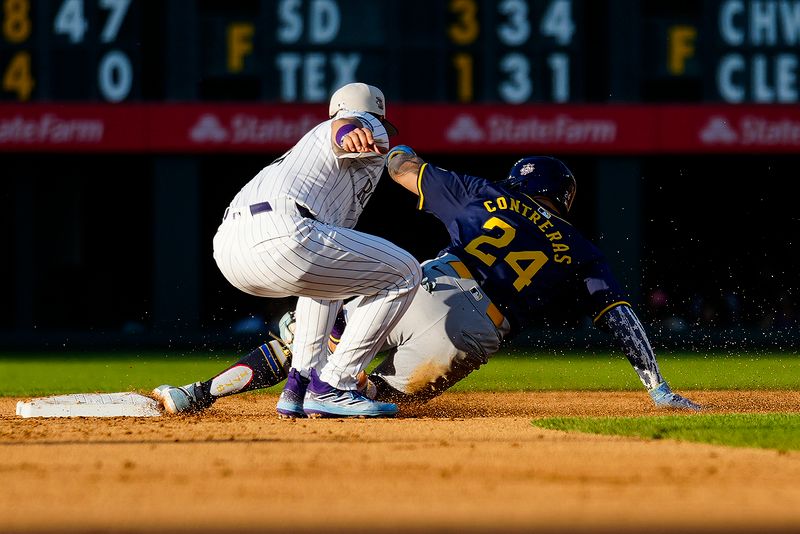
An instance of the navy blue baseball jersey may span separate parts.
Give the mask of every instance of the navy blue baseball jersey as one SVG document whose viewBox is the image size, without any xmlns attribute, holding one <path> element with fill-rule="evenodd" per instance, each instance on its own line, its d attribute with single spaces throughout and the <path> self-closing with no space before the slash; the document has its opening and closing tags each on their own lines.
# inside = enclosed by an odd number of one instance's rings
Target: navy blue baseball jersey
<svg viewBox="0 0 800 534">
<path fill-rule="evenodd" d="M 445 224 L 452 241 L 444 251 L 459 257 L 495 304 L 507 317 L 515 329 L 553 306 L 564 306 L 567 299 L 582 312 L 596 320 L 616 305 L 626 303 L 618 284 L 601 252 L 569 223 L 524 194 L 508 190 L 486 179 L 460 174 L 425 164 L 420 171 L 418 182 L 419 208 L 431 213 Z"/>
</svg>

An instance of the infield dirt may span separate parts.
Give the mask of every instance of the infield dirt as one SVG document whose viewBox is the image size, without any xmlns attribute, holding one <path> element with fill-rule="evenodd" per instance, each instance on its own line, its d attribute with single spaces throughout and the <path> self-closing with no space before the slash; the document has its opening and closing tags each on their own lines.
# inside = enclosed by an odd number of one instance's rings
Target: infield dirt
<svg viewBox="0 0 800 534">
<path fill-rule="evenodd" d="M 24 420 L 13 415 L 16 399 L 0 397 L 0 532 L 210 532 L 313 531 L 569 531 L 800 531 L 800 453 L 566 433 L 535 428 L 530 419 L 542 416 L 664 414 L 652 408 L 644 393 L 586 392 L 448 394 L 395 420 L 278 420 L 274 416 L 275 395 L 250 395 L 223 399 L 202 416 L 142 418 Z M 800 392 L 692 392 L 690 396 L 716 412 L 800 412 Z"/>
</svg>

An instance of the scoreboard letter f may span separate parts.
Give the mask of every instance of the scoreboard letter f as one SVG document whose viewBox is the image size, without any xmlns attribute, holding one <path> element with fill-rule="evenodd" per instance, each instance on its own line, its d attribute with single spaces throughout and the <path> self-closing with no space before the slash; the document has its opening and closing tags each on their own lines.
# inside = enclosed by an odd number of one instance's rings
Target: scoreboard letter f
<svg viewBox="0 0 800 534">
<path fill-rule="evenodd" d="M 675 76 L 684 75 L 686 68 L 686 61 L 695 56 L 695 42 L 697 34 L 696 28 L 684 25 L 671 26 L 668 31 L 669 50 L 668 59 L 668 70 L 670 74 Z"/>
<path fill-rule="evenodd" d="M 231 23 L 227 29 L 227 42 L 228 46 L 227 63 L 227 70 L 232 73 L 240 73 L 244 68 L 244 60 L 245 56 L 251 54 L 253 50 L 253 44 L 252 40 L 254 32 L 254 27 L 252 23 Z"/>
</svg>

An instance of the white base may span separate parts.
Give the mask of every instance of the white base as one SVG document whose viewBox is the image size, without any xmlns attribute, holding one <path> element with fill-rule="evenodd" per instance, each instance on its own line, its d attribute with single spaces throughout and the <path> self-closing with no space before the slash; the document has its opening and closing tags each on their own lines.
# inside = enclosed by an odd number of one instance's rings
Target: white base
<svg viewBox="0 0 800 534">
<path fill-rule="evenodd" d="M 39 417 L 152 417 L 161 415 L 155 400 L 133 392 L 122 392 L 120 393 L 83 394 L 73 394 L 39 398 L 35 398 L 28 402 L 18 402 L 16 408 L 16 414 L 24 418 Z"/>
</svg>

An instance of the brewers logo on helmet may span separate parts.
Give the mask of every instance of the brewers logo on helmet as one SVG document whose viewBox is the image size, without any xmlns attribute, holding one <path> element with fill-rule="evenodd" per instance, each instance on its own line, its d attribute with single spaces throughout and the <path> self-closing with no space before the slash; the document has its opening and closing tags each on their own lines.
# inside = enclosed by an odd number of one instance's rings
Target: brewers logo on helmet
<svg viewBox="0 0 800 534">
<path fill-rule="evenodd" d="M 543 196 L 551 200 L 562 215 L 566 215 L 570 210 L 576 191 L 576 182 L 572 173 L 566 165 L 556 158 L 541 156 L 524 157 L 516 162 L 511 169 L 508 178 L 498 183 L 502 186 L 513 191 L 518 191 L 531 197 Z"/>
</svg>

